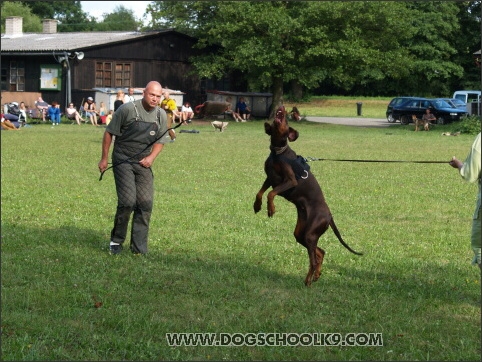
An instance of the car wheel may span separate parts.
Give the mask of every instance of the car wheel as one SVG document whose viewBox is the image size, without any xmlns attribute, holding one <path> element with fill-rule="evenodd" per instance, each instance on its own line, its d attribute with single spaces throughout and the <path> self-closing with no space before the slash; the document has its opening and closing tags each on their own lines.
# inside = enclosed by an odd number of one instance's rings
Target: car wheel
<svg viewBox="0 0 482 362">
<path fill-rule="evenodd" d="M 389 114 L 387 117 L 387 121 L 390 123 L 394 123 L 397 121 L 393 118 L 392 114 Z"/>
<path fill-rule="evenodd" d="M 437 120 L 437 124 L 440 125 L 444 125 L 446 123 L 444 118 L 443 117 L 439 117 Z"/>
<path fill-rule="evenodd" d="M 401 116 L 400 121 L 401 124 L 404 125 L 408 125 L 410 123 L 410 119 L 412 119 L 408 116 L 404 115 L 405 116 Z"/>
</svg>

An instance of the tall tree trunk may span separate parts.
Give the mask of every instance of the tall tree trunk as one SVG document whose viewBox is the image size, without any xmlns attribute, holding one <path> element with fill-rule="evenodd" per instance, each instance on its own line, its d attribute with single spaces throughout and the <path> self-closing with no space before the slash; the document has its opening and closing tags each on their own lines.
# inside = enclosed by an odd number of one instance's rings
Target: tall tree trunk
<svg viewBox="0 0 482 362">
<path fill-rule="evenodd" d="M 303 90 L 302 86 L 297 80 L 293 79 L 294 80 L 291 80 L 290 84 L 293 100 L 294 101 L 298 101 L 302 100 L 303 94 Z"/>
<path fill-rule="evenodd" d="M 282 77 L 275 77 L 277 76 L 273 77 L 272 86 L 272 91 L 273 95 L 271 107 L 269 117 L 270 120 L 274 118 L 276 111 L 283 103 L 283 84 Z"/>
</svg>

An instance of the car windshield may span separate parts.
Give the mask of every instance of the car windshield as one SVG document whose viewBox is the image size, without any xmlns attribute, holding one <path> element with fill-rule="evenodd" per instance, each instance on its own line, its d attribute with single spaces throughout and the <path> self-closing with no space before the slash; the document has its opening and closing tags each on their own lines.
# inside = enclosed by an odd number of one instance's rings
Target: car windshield
<svg viewBox="0 0 482 362">
<path fill-rule="evenodd" d="M 434 100 L 433 103 L 434 107 L 438 109 L 443 108 L 454 108 L 454 106 L 443 100 Z"/>
<path fill-rule="evenodd" d="M 451 101 L 455 106 L 459 105 L 460 106 L 464 106 L 466 105 L 465 102 L 461 101 L 463 100 L 457 99 L 451 99 Z"/>
</svg>

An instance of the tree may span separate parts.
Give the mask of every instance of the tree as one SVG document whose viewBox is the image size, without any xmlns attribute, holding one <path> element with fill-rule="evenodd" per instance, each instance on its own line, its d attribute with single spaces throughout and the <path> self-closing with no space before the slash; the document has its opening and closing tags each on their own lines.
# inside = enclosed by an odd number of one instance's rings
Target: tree
<svg viewBox="0 0 482 362">
<path fill-rule="evenodd" d="M 455 3 L 459 10 L 458 14 L 459 23 L 459 27 L 452 38 L 453 45 L 457 51 L 451 58 L 453 62 L 461 65 L 464 69 L 463 75 L 454 79 L 451 83 L 451 92 L 460 89 L 480 89 L 481 85 L 481 79 L 480 68 L 476 66 L 473 55 L 474 52 L 481 49 L 481 39 L 480 35 L 481 27 L 480 21 L 481 17 L 481 1 L 464 1 Z"/>
<path fill-rule="evenodd" d="M 131 30 L 134 31 L 138 30 L 141 26 L 142 23 L 136 19 L 133 11 L 126 8 L 122 5 L 117 5 L 112 13 L 104 13 L 103 16 L 104 19 L 95 26 L 95 31 L 121 31 L 119 30 L 127 31 Z"/>
<path fill-rule="evenodd" d="M 0 7 L 1 15 L 1 32 L 5 34 L 5 21 L 6 17 L 15 16 L 23 16 L 23 32 L 42 32 L 42 22 L 40 17 L 32 13 L 31 9 L 23 4 L 19 1 L 17 2 L 5 1 L 2 2 Z"/>
<path fill-rule="evenodd" d="M 22 3 L 30 8 L 32 12 L 42 19 L 55 19 L 59 21 L 58 28 L 58 32 L 71 32 L 92 31 L 97 21 L 86 13 L 82 11 L 81 2 L 79 1 L 22 1 Z"/>
<path fill-rule="evenodd" d="M 409 24 L 409 10 L 401 3 L 396 2 L 389 5 L 379 2 L 307 2 L 271 1 L 266 2 L 155 2 L 147 9 L 151 14 L 153 25 L 160 24 L 174 27 L 199 39 L 198 45 L 201 49 L 211 47 L 218 50 L 192 59 L 199 75 L 206 78 L 221 78 L 225 72 L 237 70 L 247 75 L 249 90 L 261 91 L 271 89 L 273 97 L 272 117 L 278 104 L 283 101 L 283 85 L 291 83 L 311 90 L 322 82 L 329 81 L 349 91 L 356 85 L 374 79 L 380 80 L 390 76 L 397 77 L 409 73 L 406 69 L 408 51 L 398 46 L 403 39 L 409 39 L 413 31 Z"/>
</svg>

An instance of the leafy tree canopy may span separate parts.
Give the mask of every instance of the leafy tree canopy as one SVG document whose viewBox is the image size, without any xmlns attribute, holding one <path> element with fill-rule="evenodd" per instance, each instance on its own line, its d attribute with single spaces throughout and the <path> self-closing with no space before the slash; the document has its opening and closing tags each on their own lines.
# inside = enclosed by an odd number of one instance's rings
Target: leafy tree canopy
<svg viewBox="0 0 482 362">
<path fill-rule="evenodd" d="M 95 27 L 95 31 L 128 31 L 130 30 L 135 31 L 141 27 L 141 22 L 136 19 L 133 11 L 126 8 L 122 5 L 117 5 L 114 9 L 112 13 L 103 13 L 103 21 L 99 22 Z"/>
<path fill-rule="evenodd" d="M 42 31 L 42 22 L 41 18 L 33 13 L 29 7 L 20 2 L 3 1 L 0 6 L 1 16 L 1 32 L 5 34 L 5 21 L 7 17 L 14 16 L 23 16 L 23 31 L 26 32 L 33 32 L 33 33 Z"/>
</svg>

